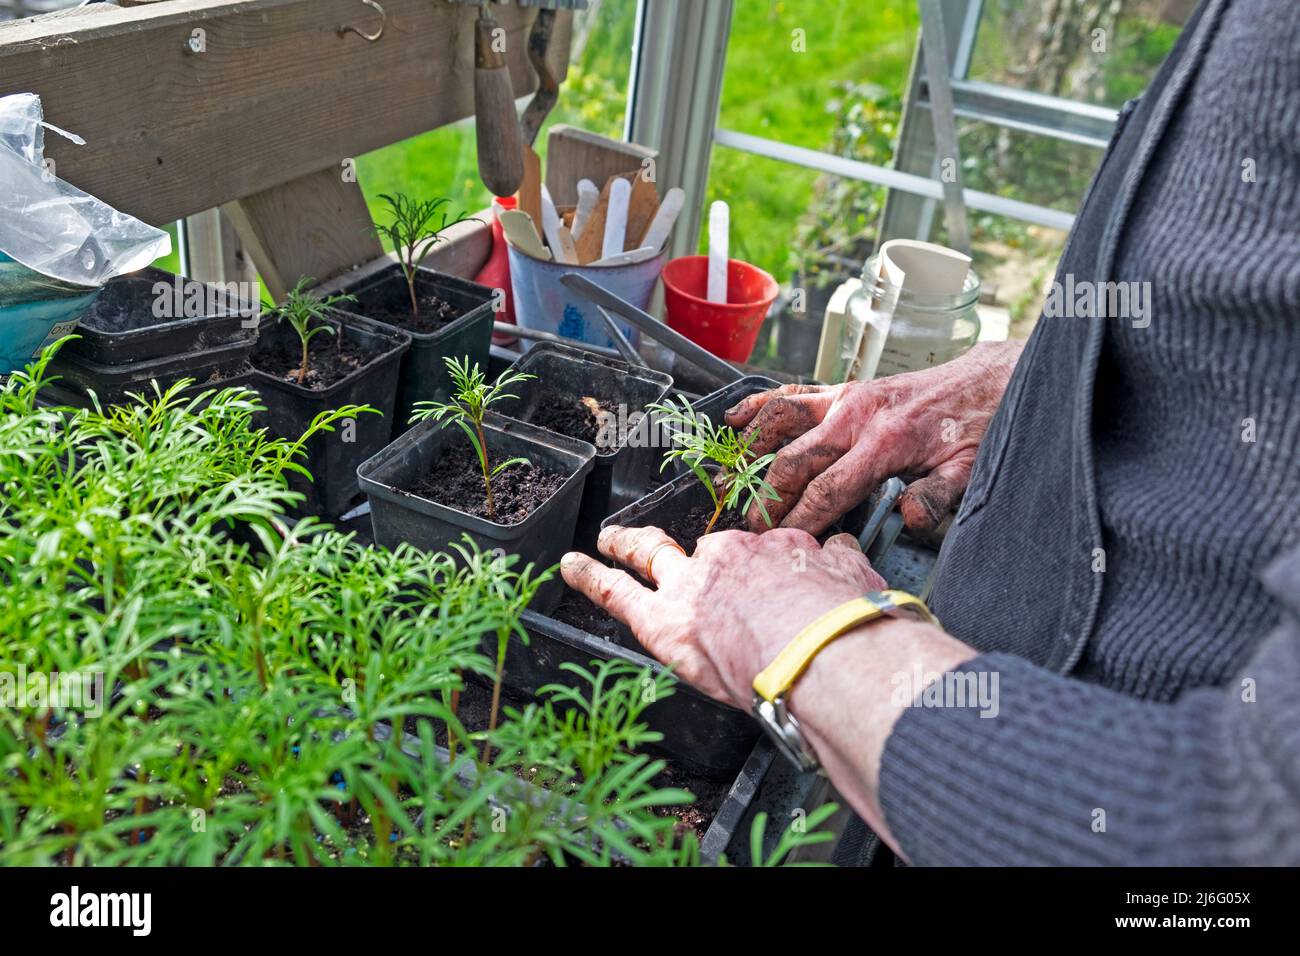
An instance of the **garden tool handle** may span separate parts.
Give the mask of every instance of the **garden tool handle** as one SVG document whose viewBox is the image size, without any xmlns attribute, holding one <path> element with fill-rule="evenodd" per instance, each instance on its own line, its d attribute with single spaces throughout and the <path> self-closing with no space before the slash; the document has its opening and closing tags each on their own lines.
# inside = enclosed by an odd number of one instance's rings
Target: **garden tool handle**
<svg viewBox="0 0 1300 956">
<path fill-rule="evenodd" d="M 479 173 L 484 185 L 496 196 L 510 196 L 517 192 L 524 176 L 523 149 L 515 108 L 513 90 L 504 53 L 493 48 L 494 34 L 499 25 L 483 5 L 475 25 L 475 85 L 476 138 Z"/>
<path fill-rule="evenodd" d="M 578 273 L 570 272 L 561 276 L 560 282 L 595 304 L 602 306 L 621 316 L 643 333 L 727 384 L 743 378 L 742 372 L 656 319 Z"/>
<path fill-rule="evenodd" d="M 597 306 L 597 311 L 601 318 L 608 334 L 615 347 L 625 360 L 634 365 L 649 368 L 648 364 L 626 337 L 610 315 L 604 308 Z"/>
</svg>

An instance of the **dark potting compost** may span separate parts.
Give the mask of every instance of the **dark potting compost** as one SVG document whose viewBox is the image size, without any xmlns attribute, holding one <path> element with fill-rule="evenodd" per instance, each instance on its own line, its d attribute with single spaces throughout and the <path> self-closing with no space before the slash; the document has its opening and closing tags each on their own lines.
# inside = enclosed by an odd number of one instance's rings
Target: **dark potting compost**
<svg viewBox="0 0 1300 956">
<path fill-rule="evenodd" d="M 418 314 L 412 313 L 408 287 L 400 275 L 370 287 L 360 294 L 355 307 L 369 318 L 399 327 L 411 332 L 426 334 L 436 332 L 463 313 L 456 305 L 439 295 L 436 288 L 417 281 L 416 288 Z"/>
<path fill-rule="evenodd" d="M 674 516 L 662 529 L 683 547 L 689 555 L 693 553 L 713 513 L 713 506 L 695 505 L 684 515 Z M 710 534 L 726 530 L 748 530 L 744 511 L 736 510 L 723 510 L 714 524 Z"/>
<path fill-rule="evenodd" d="M 408 490 L 412 493 L 481 518 L 489 518 L 481 468 L 475 451 L 464 445 L 457 445 L 447 449 L 422 479 Z M 516 524 L 549 499 L 567 480 L 568 475 L 536 466 L 530 462 L 512 464 L 493 477 L 491 482 L 495 509 L 494 522 L 504 525 Z M 488 454 L 490 464 L 499 461 L 489 441 Z"/>
<path fill-rule="evenodd" d="M 358 415 L 351 441 L 343 441 L 339 432 L 317 434 L 308 440 L 303 464 L 313 477 L 311 481 L 298 474 L 290 475 L 290 486 L 307 496 L 296 511 L 337 517 L 350 507 L 360 491 L 356 472 L 359 464 L 382 449 L 391 439 L 399 362 L 412 343 L 408 334 L 346 313 L 334 312 L 329 322 L 335 333 L 316 335 L 309 343 L 308 372 L 302 386 L 297 381 L 302 362 L 301 339 L 289 323 L 264 318 L 253 357 L 253 386 L 259 391 L 267 411 L 258 417 L 277 436 L 300 436 L 319 413 L 351 404 L 368 405 L 380 413 Z"/>
<path fill-rule="evenodd" d="M 395 412 L 395 435 L 406 431 L 418 401 L 446 401 L 453 387 L 444 359 L 455 358 L 484 367 L 488 365 L 493 319 L 493 290 L 475 283 L 420 266 L 416 271 L 416 294 L 419 316 L 412 316 L 409 288 L 401 266 L 395 263 L 372 274 L 343 284 L 336 290 L 356 297 L 349 310 L 410 334 L 413 341 L 401 364 Z"/>
<path fill-rule="evenodd" d="M 626 645 L 632 638 L 628 635 L 627 628 L 579 592 L 568 589 L 557 606 L 549 615 L 555 619 L 589 634 Z"/>
<path fill-rule="evenodd" d="M 614 403 L 591 396 L 553 390 L 544 390 L 536 412 L 531 419 L 532 424 L 596 445 L 603 421 L 610 421 L 604 417 L 615 413 Z"/>
<path fill-rule="evenodd" d="M 645 416 L 645 407 L 661 400 L 673 383 L 670 375 L 590 352 L 553 343 L 534 344 L 512 367 L 513 371 L 534 376 L 511 386 L 519 401 L 508 405 L 506 414 L 552 432 L 589 443 L 596 449 L 596 460 L 583 495 L 574 535 L 576 547 L 593 550 L 602 518 L 640 498 L 651 488 L 651 472 L 658 466 L 659 450 L 652 446 L 650 422 Z"/>
<path fill-rule="evenodd" d="M 318 336 L 313 340 L 305 379 L 300 383 L 301 349 L 297 340 L 282 339 L 269 343 L 254 356 L 254 365 L 260 370 L 274 377 L 314 390 L 327 388 L 344 379 L 390 348 L 386 342 L 375 342 L 367 345 L 352 340 L 345 331 L 340 334 L 338 323 L 331 323 L 335 329 L 335 336 Z"/>
</svg>

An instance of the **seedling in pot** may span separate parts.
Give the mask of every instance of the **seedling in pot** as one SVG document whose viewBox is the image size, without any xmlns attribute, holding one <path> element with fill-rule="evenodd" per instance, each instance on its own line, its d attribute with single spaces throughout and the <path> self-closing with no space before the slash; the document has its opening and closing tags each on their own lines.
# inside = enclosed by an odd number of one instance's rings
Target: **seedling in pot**
<svg viewBox="0 0 1300 956">
<path fill-rule="evenodd" d="M 670 399 L 648 407 L 677 428 L 671 435 L 674 447 L 665 452 L 661 472 L 674 459 L 682 461 L 707 488 L 715 509 L 703 533 L 708 535 L 724 510 L 735 509 L 743 500 L 746 511 L 756 503 L 769 527 L 772 523 L 764 501 L 779 500 L 779 495 L 761 475 L 775 457 L 773 453 L 751 459 L 750 447 L 758 432 L 742 437 L 726 425 L 714 425 L 707 415 L 699 413 L 683 398 L 680 408 Z M 710 475 L 705 465 L 711 462 L 719 468 L 717 476 Z"/>
<path fill-rule="evenodd" d="M 300 338 L 302 350 L 301 364 L 297 376 L 297 384 L 304 386 L 309 369 L 309 342 L 321 332 L 336 336 L 336 330 L 328 321 L 328 313 L 340 303 L 356 301 L 354 296 L 341 294 L 322 298 L 320 294 L 308 287 L 316 280 L 303 276 L 286 296 L 284 302 L 271 312 L 277 321 L 287 320 Z"/>
<path fill-rule="evenodd" d="M 517 399 L 516 395 L 503 391 L 510 386 L 536 377 L 527 373 L 506 372 L 489 387 L 484 373 L 476 363 L 471 365 L 467 356 L 462 360 L 444 357 L 454 384 L 451 402 L 418 402 L 410 420 L 411 424 L 431 418 L 441 423 L 443 427 L 454 422 L 465 432 L 475 450 L 483 475 L 487 515 L 491 521 L 497 520 L 491 480 L 513 464 L 530 464 L 526 458 L 516 457 L 492 466 L 490 462 L 483 424 L 484 418 L 490 406 L 504 399 Z"/>
<path fill-rule="evenodd" d="M 463 221 L 474 220 L 461 212 L 453 220 L 443 207 L 450 204 L 450 199 L 416 200 L 402 194 L 392 195 L 382 193 L 380 197 L 388 206 L 392 215 L 392 223 L 376 227 L 377 233 L 392 243 L 408 287 L 412 317 L 419 316 L 419 303 L 416 288 L 416 279 L 420 265 L 438 243 L 445 240 L 441 233 L 451 226 Z"/>
</svg>

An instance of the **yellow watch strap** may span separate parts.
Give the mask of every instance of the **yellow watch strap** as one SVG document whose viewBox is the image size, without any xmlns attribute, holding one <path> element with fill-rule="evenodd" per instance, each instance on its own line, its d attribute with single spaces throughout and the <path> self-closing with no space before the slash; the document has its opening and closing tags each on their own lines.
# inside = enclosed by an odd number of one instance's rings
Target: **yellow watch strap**
<svg viewBox="0 0 1300 956">
<path fill-rule="evenodd" d="M 920 598 L 902 591 L 887 590 L 874 592 L 841 605 L 817 618 L 799 633 L 753 681 L 753 690 L 763 699 L 773 702 L 788 691 L 803 673 L 817 654 L 827 645 L 850 630 L 879 617 L 901 611 L 909 612 L 927 623 L 939 623 Z"/>
</svg>

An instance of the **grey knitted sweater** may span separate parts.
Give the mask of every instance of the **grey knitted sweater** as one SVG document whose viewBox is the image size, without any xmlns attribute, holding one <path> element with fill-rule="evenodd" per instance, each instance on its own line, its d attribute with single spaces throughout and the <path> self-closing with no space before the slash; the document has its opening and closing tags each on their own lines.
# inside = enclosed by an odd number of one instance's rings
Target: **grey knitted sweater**
<svg viewBox="0 0 1300 956">
<path fill-rule="evenodd" d="M 998 674 L 998 713 L 988 718 L 972 707 L 911 707 L 887 741 L 880 785 L 886 819 L 906 853 L 917 864 L 1300 864 L 1300 3 L 1293 0 L 1205 0 L 1141 102 L 1124 109 L 1120 128 L 1094 180 L 1059 267 L 1058 280 L 1150 282 L 1149 325 L 1128 316 L 1040 319 L 983 442 L 968 491 L 939 560 L 932 605 L 948 630 L 983 653 L 962 670 Z"/>
</svg>

